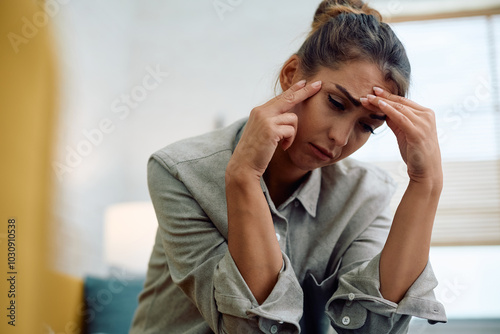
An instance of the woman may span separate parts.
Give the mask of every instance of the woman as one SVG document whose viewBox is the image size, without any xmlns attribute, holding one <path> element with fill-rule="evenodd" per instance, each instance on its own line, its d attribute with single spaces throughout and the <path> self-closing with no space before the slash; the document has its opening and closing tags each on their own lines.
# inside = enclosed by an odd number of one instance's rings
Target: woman
<svg viewBox="0 0 500 334">
<path fill-rule="evenodd" d="M 317 9 L 310 34 L 298 52 L 290 57 L 281 69 L 279 80 L 283 93 L 253 110 L 248 118 L 216 132 L 176 143 L 153 154 L 148 163 L 148 183 L 159 224 L 156 242 L 150 261 L 147 279 L 132 326 L 132 333 L 323 333 L 331 324 L 338 333 L 406 333 L 411 316 L 426 318 L 433 323 L 446 321 L 443 306 L 434 299 L 433 289 L 437 284 L 428 261 L 431 233 L 442 185 L 442 170 L 433 112 L 404 97 L 408 88 L 410 67 L 404 48 L 387 24 L 381 22 L 380 14 L 359 1 L 323 1 Z M 375 167 L 346 158 L 364 144 L 372 132 L 385 122 L 396 135 L 403 160 L 407 163 L 410 182 L 394 217 L 390 218 L 388 206 L 395 185 L 386 174 Z"/>
</svg>

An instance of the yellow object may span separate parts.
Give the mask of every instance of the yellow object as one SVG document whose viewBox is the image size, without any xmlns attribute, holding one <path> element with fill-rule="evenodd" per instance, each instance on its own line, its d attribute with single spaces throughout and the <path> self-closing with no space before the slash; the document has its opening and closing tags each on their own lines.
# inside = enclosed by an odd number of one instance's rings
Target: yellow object
<svg viewBox="0 0 500 334">
<path fill-rule="evenodd" d="M 83 321 L 85 313 L 84 284 L 82 279 L 72 277 L 59 273 L 51 272 L 49 275 L 50 286 L 53 292 L 47 305 L 50 305 L 51 310 L 43 320 L 47 334 L 77 334 L 81 333 L 84 325 Z"/>
<path fill-rule="evenodd" d="M 50 12 L 31 0 L 0 1 L 0 215 L 0 333 L 79 333 L 79 308 L 82 302 L 83 282 L 50 271 L 49 246 L 48 238 L 50 229 L 52 189 L 54 174 L 51 168 L 54 136 L 57 123 L 57 75 L 50 31 Z"/>
</svg>

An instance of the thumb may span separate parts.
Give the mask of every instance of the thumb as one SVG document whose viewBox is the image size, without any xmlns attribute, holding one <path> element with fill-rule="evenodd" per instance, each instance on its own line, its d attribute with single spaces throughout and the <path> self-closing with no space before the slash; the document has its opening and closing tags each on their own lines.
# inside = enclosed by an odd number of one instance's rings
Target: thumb
<svg viewBox="0 0 500 334">
<path fill-rule="evenodd" d="M 294 131 L 293 135 L 289 137 L 284 138 L 280 141 L 280 145 L 283 150 L 286 151 L 292 145 L 295 138 L 296 132 Z"/>
</svg>

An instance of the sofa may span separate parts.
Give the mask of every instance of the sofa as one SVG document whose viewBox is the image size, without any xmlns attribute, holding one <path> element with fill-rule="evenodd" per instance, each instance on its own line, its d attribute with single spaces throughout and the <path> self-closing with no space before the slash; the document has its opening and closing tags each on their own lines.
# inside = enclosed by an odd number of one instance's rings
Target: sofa
<svg viewBox="0 0 500 334">
<path fill-rule="evenodd" d="M 116 270 L 110 277 L 103 278 L 88 276 L 84 279 L 84 294 L 85 308 L 82 315 L 82 333 L 89 334 L 128 334 L 131 322 L 138 303 L 138 296 L 142 289 L 144 282 L 144 278 L 128 278 L 120 277 L 120 271 Z"/>
</svg>

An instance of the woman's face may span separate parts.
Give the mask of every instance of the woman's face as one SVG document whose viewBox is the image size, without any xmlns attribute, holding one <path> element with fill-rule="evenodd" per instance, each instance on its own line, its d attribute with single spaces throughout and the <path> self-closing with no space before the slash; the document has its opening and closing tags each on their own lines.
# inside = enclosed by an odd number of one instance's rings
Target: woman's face
<svg viewBox="0 0 500 334">
<path fill-rule="evenodd" d="M 385 117 L 382 112 L 374 112 L 364 108 L 360 102 L 360 98 L 373 93 L 373 87 L 377 86 L 387 91 L 394 92 L 393 83 L 386 81 L 377 66 L 367 62 L 353 62 L 343 65 L 339 70 L 334 70 L 323 67 L 313 78 L 309 78 L 308 82 L 322 80 L 322 86 L 318 93 L 303 102 L 296 105 L 292 110 L 298 117 L 298 125 L 296 137 L 292 145 L 286 152 L 292 163 L 301 170 L 306 171 L 332 164 L 349 156 L 361 147 L 368 139 L 374 130 L 384 123 Z"/>
</svg>

